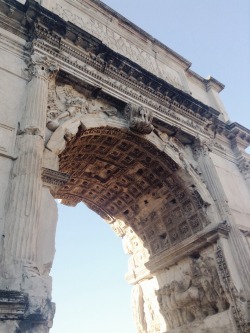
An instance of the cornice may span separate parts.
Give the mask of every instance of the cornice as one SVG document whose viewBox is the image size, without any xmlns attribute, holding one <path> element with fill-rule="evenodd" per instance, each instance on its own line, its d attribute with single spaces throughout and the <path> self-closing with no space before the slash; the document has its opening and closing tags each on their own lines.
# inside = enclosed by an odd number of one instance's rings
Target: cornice
<svg viewBox="0 0 250 333">
<path fill-rule="evenodd" d="M 45 52 L 78 70 L 86 72 L 95 80 L 98 86 L 98 80 L 106 84 L 106 87 L 119 89 L 127 102 L 131 101 L 131 98 L 141 103 L 150 107 L 154 111 L 155 117 L 154 122 L 158 124 L 162 129 L 173 126 L 172 136 L 175 132 L 181 133 L 179 127 L 183 127 L 190 137 L 194 137 L 196 132 L 206 137 L 218 133 L 223 134 L 229 141 L 234 140 L 243 147 L 247 147 L 250 143 L 250 131 L 237 123 L 227 124 L 218 119 L 220 113 L 212 108 L 197 100 L 188 94 L 152 74 L 127 58 L 113 51 L 105 45 L 97 38 L 71 23 L 65 21 L 56 15 L 41 6 L 33 0 L 27 1 L 25 6 L 18 3 L 12 0 L 1 0 L 0 4 L 4 4 L 6 18 L 8 13 L 7 8 L 16 8 L 13 12 L 11 20 L 15 19 L 22 27 L 26 29 L 26 39 L 28 39 L 32 47 L 40 48 Z M 211 77 L 208 81 L 217 86 L 217 89 L 222 88 L 222 84 Z M 115 80 L 120 83 L 111 85 L 111 79 Z M 86 65 L 90 65 L 96 72 L 90 70 Z M 186 143 L 191 143 L 189 139 Z"/>
<path fill-rule="evenodd" d="M 57 38 L 59 44 L 61 39 L 64 38 L 74 43 L 80 49 L 92 53 L 92 59 L 95 60 L 95 66 L 102 67 L 106 69 L 111 68 L 119 72 L 120 76 L 127 77 L 129 76 L 131 80 L 137 81 L 140 86 L 147 90 L 162 96 L 164 98 L 169 98 L 172 102 L 177 101 L 180 105 L 184 104 L 195 113 L 199 114 L 208 118 L 219 115 L 218 111 L 214 110 L 201 102 L 193 98 L 181 90 L 174 87 L 170 84 L 152 74 L 127 58 L 113 51 L 106 46 L 99 40 L 73 24 L 65 21 L 59 17 L 41 6 L 33 0 L 29 0 L 24 7 L 18 3 L 18 6 L 23 10 L 23 16 L 26 20 L 22 20 L 27 30 L 28 39 L 34 39 L 40 37 L 37 32 L 41 33 L 38 28 L 38 24 L 43 25 L 50 37 L 54 36 L 54 42 Z M 5 4 L 9 3 L 13 3 L 13 0 L 2 0 Z M 17 16 L 21 16 L 20 11 Z"/>
</svg>

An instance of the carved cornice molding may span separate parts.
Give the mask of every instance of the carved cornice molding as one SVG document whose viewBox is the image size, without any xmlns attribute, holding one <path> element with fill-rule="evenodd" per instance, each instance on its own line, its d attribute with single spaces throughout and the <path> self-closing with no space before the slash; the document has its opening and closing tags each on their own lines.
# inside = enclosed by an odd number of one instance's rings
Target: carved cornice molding
<svg viewBox="0 0 250 333">
<path fill-rule="evenodd" d="M 178 122 L 189 135 L 194 132 L 199 133 L 206 137 L 212 134 L 221 133 L 229 140 L 233 142 L 236 138 L 237 143 L 246 147 L 250 144 L 250 131 L 235 123 L 231 124 L 226 124 L 218 119 L 219 112 L 205 105 L 188 94 L 157 77 L 125 57 L 111 50 L 98 39 L 69 22 L 66 22 L 58 16 L 42 7 L 33 0 L 29 0 L 25 6 L 18 5 L 14 13 L 13 18 L 19 21 L 22 26 L 26 28 L 26 33 L 33 48 L 37 48 L 68 65 L 72 66 L 78 71 L 83 71 L 89 74 L 94 80 L 98 79 L 111 87 L 119 90 L 128 97 L 136 98 L 138 102 L 148 106 L 155 111 L 155 119 L 164 122 L 167 127 L 166 117 Z M 15 7 L 14 0 L 5 0 L 4 3 Z"/>
<path fill-rule="evenodd" d="M 51 185 L 58 186 L 62 186 L 66 184 L 69 181 L 70 177 L 68 174 L 64 173 L 54 170 L 46 168 L 43 168 L 42 173 L 42 179 L 44 183 Z"/>
<path fill-rule="evenodd" d="M 127 58 L 111 50 L 98 39 L 69 22 L 66 22 L 58 16 L 44 8 L 33 0 L 28 0 L 25 6 L 13 0 L 4 0 L 2 5 L 4 14 L 8 19 L 10 7 L 12 11 L 11 17 L 12 21 L 18 21 L 20 28 L 20 32 L 23 36 L 24 27 L 26 30 L 26 34 L 30 41 L 41 39 L 47 43 L 48 48 L 58 54 L 66 48 L 70 54 L 74 53 L 76 58 L 87 58 L 91 65 L 101 72 L 116 74 L 121 78 L 137 86 L 137 88 L 155 96 L 159 99 L 166 102 L 171 103 L 171 107 L 176 106 L 183 112 L 188 113 L 196 118 L 214 119 L 216 128 L 225 130 L 225 134 L 231 138 L 239 130 L 239 125 L 235 123 L 228 125 L 218 120 L 219 112 L 196 100 L 190 95 L 160 79 L 147 71 Z M 250 143 L 250 132 L 246 133 L 241 127 L 239 137 L 244 138 L 243 141 Z M 67 40 L 73 43 L 70 48 L 65 41 Z"/>
<path fill-rule="evenodd" d="M 107 47 L 99 40 L 81 29 L 70 23 L 63 20 L 54 14 L 43 8 L 33 1 L 29 1 L 22 9 L 22 13 L 20 13 L 20 8 L 18 8 L 16 18 L 21 19 L 17 16 L 23 16 L 21 23 L 27 28 L 26 32 L 30 41 L 37 40 L 46 42 L 51 51 L 58 53 L 62 51 L 66 48 L 68 53 L 74 54 L 76 58 L 88 58 L 89 63 L 101 72 L 105 72 L 108 76 L 111 71 L 113 75 L 117 75 L 142 91 L 155 95 L 158 101 L 160 97 L 164 101 L 183 108 L 182 112 L 190 112 L 197 119 L 216 117 L 220 113 L 201 103 L 182 91 L 173 87 L 165 81 L 159 78 L 145 70 L 125 57 L 118 54 Z M 64 40 L 69 40 L 72 44 L 70 48 Z M 4 1 L 7 3 L 10 1 Z"/>
<path fill-rule="evenodd" d="M 231 230 L 225 221 L 224 223 L 219 223 L 216 227 L 210 228 L 205 231 L 201 231 L 195 235 L 194 235 L 178 244 L 178 246 L 174 246 L 170 249 L 154 256 L 148 261 L 145 265 L 150 272 L 153 273 L 159 270 L 170 266 L 176 263 L 186 256 L 189 255 L 210 244 L 214 244 L 220 238 L 227 238 Z"/>
</svg>

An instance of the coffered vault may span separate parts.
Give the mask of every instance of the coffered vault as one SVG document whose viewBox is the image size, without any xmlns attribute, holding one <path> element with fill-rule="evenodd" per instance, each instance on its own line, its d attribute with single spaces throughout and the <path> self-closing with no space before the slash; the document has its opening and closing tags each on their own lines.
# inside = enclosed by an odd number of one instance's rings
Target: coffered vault
<svg viewBox="0 0 250 333">
<path fill-rule="evenodd" d="M 218 94 L 224 86 L 213 78 L 205 79 L 189 70 L 190 63 L 97 0 L 59 0 L 55 2 L 43 1 L 41 5 L 32 0 L 23 5 L 13 0 L 0 0 L 1 70 L 4 85 L 1 91 L 2 106 L 0 117 L 0 164 L 1 168 L 0 221 L 1 238 L 0 275 L 0 332 L 47 333 L 52 324 L 55 309 L 51 299 L 51 279 L 49 275 L 54 255 L 54 238 L 57 215 L 57 210 L 54 198 L 58 198 L 66 205 L 75 206 L 81 201 L 100 215 L 123 240 L 126 250 L 130 255 L 127 281 L 133 285 L 133 312 L 138 333 L 225 332 L 249 332 L 250 273 L 249 246 L 249 156 L 244 151 L 250 142 L 250 131 L 235 122 L 230 124 Z M 237 183 L 239 190 L 236 196 L 232 189 Z"/>
</svg>

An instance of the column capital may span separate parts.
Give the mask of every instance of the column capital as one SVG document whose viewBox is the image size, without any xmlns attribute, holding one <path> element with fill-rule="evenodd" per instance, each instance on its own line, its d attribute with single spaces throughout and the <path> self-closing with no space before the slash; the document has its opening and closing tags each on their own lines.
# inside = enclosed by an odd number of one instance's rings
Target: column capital
<svg viewBox="0 0 250 333">
<path fill-rule="evenodd" d="M 58 64 L 50 59 L 45 55 L 38 54 L 34 52 L 26 62 L 28 67 L 28 73 L 31 80 L 34 77 L 36 77 L 46 81 L 50 79 L 58 73 L 59 68 Z"/>
<path fill-rule="evenodd" d="M 243 156 L 239 159 L 238 164 L 238 166 L 240 171 L 243 175 L 245 179 L 246 179 L 250 178 L 250 159 L 247 158 Z"/>
<path fill-rule="evenodd" d="M 199 157 L 208 155 L 213 149 L 214 144 L 214 140 L 210 137 L 209 139 L 202 139 L 198 137 L 197 137 L 195 141 L 192 146 L 193 156 L 194 154 L 195 159 L 198 159 Z"/>
</svg>

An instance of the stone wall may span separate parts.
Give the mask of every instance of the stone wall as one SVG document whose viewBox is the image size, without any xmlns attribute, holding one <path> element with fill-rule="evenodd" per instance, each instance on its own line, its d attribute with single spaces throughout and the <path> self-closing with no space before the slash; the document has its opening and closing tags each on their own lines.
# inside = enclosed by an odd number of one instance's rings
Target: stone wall
<svg viewBox="0 0 250 333">
<path fill-rule="evenodd" d="M 249 332 L 250 271 L 249 240 L 249 203 L 250 196 L 249 157 L 244 151 L 250 142 L 250 131 L 237 123 L 227 124 L 227 116 L 218 95 L 224 86 L 213 78 L 205 79 L 189 70 L 189 62 L 98 1 L 42 1 L 42 6 L 31 0 L 25 4 L 11 0 L 2 0 L 0 4 L 1 21 L 0 64 L 1 77 L 0 148 L 0 220 L 1 242 L 0 273 L 0 332 L 24 333 L 49 332 L 55 309 L 51 299 L 51 279 L 50 274 L 55 248 L 54 242 L 57 217 L 55 198 L 61 199 L 64 204 L 73 206 L 82 201 L 106 220 L 117 235 L 123 239 L 124 249 L 130 256 L 126 280 L 133 285 L 133 310 L 138 333 L 193 332 Z"/>
</svg>

